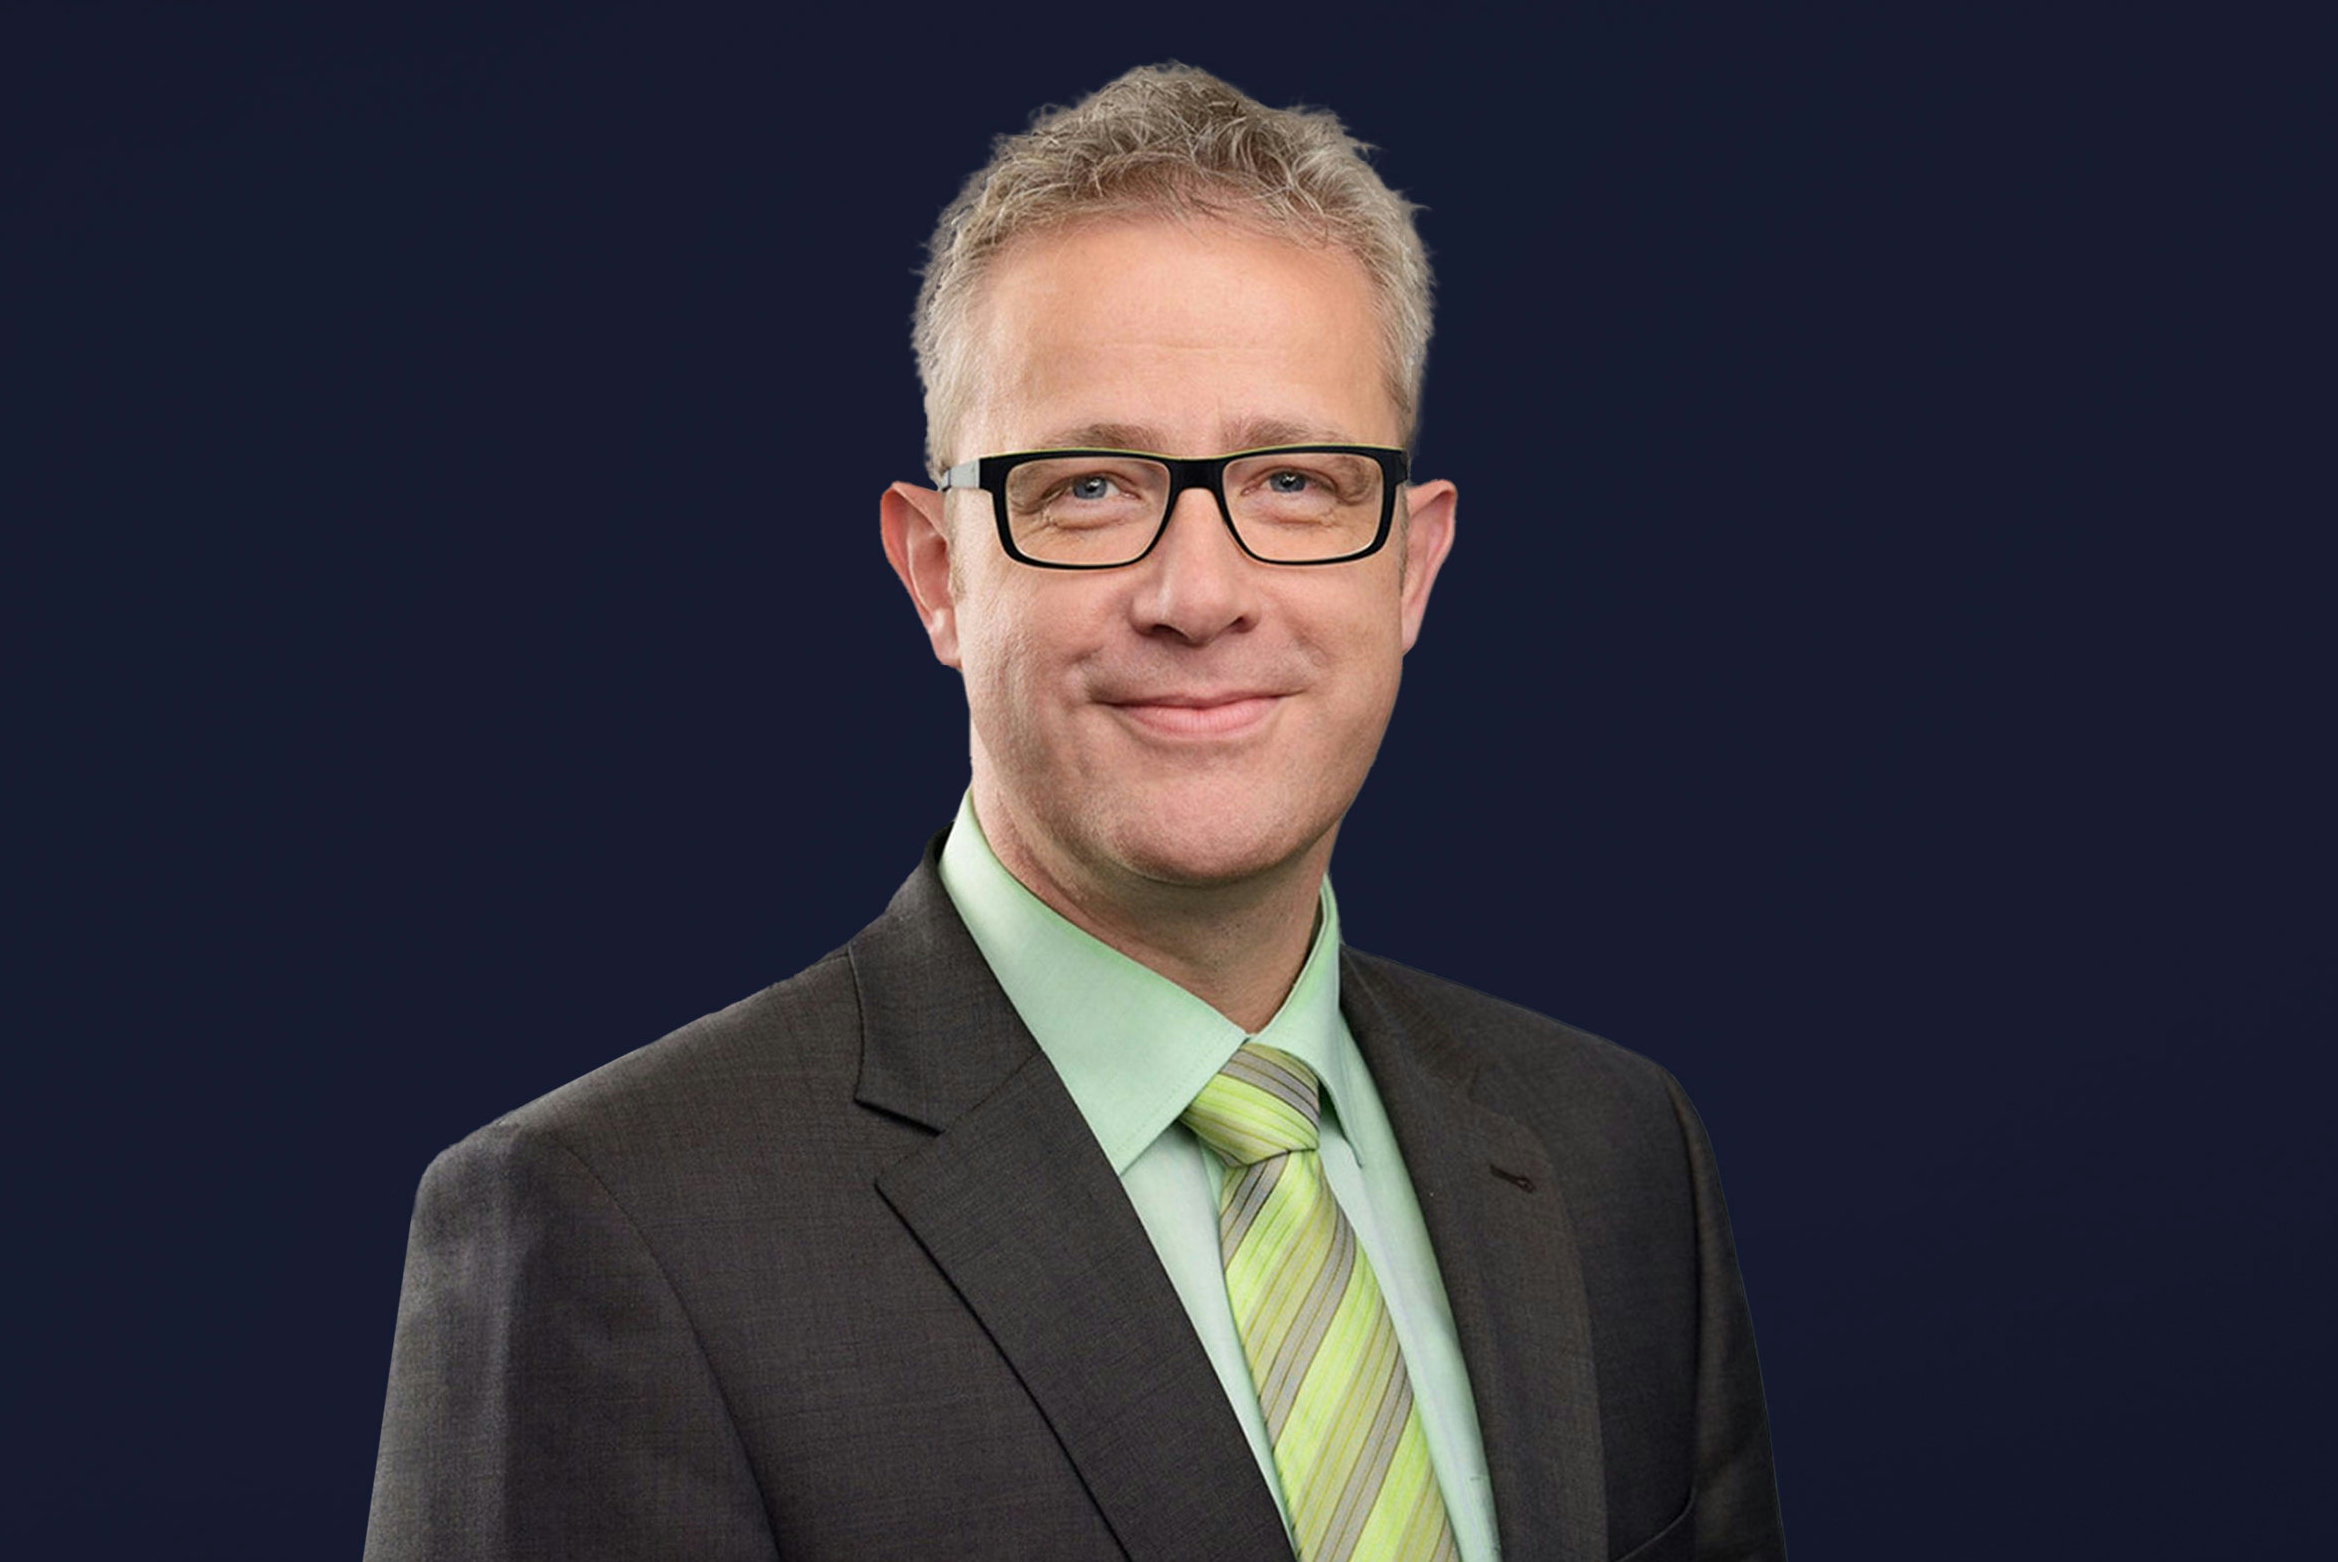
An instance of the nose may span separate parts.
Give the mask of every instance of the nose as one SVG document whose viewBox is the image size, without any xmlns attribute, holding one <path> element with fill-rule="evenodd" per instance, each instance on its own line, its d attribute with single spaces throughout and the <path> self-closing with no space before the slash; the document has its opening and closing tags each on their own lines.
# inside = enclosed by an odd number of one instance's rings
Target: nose
<svg viewBox="0 0 2338 1562">
<path fill-rule="evenodd" d="M 1204 644 L 1224 633 L 1249 628 L 1257 621 L 1260 575 L 1265 568 L 1243 553 L 1210 492 L 1196 488 L 1182 494 L 1153 550 L 1137 567 L 1142 579 L 1131 605 L 1140 631 L 1172 635 L 1191 644 Z"/>
</svg>

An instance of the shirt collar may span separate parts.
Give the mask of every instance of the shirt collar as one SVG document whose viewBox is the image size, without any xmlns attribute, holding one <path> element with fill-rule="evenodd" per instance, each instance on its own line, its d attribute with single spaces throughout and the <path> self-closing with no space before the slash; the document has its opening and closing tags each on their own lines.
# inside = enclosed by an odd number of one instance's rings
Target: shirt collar
<svg viewBox="0 0 2338 1562">
<path fill-rule="evenodd" d="M 938 864 L 945 888 L 1006 995 L 1052 1064 L 1116 1170 L 1123 1174 L 1248 1038 L 1297 1056 L 1315 1070 L 1331 1103 L 1345 1098 L 1355 1053 L 1338 1008 L 1338 917 L 1328 878 L 1319 889 L 1320 914 L 1310 951 L 1291 992 L 1269 1024 L 1252 1039 L 1204 1001 L 1084 932 L 1039 900 L 1000 864 L 976 818 L 969 793 L 962 802 Z"/>
</svg>

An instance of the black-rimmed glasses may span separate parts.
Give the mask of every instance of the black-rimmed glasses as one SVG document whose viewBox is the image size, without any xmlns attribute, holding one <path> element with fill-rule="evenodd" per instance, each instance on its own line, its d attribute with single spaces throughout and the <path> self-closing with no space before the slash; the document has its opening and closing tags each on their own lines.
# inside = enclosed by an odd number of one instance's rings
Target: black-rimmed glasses
<svg viewBox="0 0 2338 1562">
<path fill-rule="evenodd" d="M 1249 557 L 1269 564 L 1328 565 L 1367 557 L 1384 546 L 1391 529 L 1398 491 L 1409 475 L 1403 450 L 1370 445 L 1285 445 L 1196 460 L 1108 449 L 1044 450 L 976 458 L 950 468 L 939 480 L 941 490 L 980 489 L 991 494 L 1000 541 L 1010 558 L 1048 568 L 1101 569 L 1135 564 L 1155 547 L 1179 498 L 1191 487 L 1210 491 L 1235 541 Z"/>
</svg>

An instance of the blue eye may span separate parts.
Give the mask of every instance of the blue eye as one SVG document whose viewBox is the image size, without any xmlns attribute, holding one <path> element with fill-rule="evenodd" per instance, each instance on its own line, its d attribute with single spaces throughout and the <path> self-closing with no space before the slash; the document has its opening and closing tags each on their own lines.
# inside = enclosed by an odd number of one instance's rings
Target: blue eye
<svg viewBox="0 0 2338 1562">
<path fill-rule="evenodd" d="M 1096 500 L 1107 498 L 1112 487 L 1110 479 L 1100 475 L 1091 475 L 1076 479 L 1068 485 L 1068 491 L 1075 499 Z"/>
</svg>

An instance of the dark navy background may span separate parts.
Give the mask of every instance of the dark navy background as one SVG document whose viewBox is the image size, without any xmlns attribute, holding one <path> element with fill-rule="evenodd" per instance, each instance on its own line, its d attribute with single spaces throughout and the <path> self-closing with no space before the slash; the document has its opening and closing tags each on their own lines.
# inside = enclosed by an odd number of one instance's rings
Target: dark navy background
<svg viewBox="0 0 2338 1562">
<path fill-rule="evenodd" d="M 879 554 L 876 495 L 922 465 L 907 317 L 928 225 L 995 135 L 1143 60 L 1182 56 L 1270 100 L 1335 106 L 1426 211 L 1442 289 L 1419 469 L 1461 482 L 1460 532 L 1382 758 L 1343 834 L 1335 875 L 1354 941 L 1593 1028 L 1666 1063 L 1698 1099 L 1724 1163 L 1767 1372 L 1789 1528 L 1800 1558 L 2227 1555 L 2306 1540 L 2328 1461 L 2331 953 L 2326 864 L 2327 570 L 2303 540 L 2330 528 L 2328 364 L 2312 40 L 2263 23 L 2091 9 L 1592 7 L 1531 27 L 1416 6 L 1227 13 L 473 10 L 11 5 L 0 23 L 0 447 L 10 671 L 10 1399 L 12 1555 L 352 1556 L 361 1543 L 412 1188 L 433 1152 L 506 1109 L 816 959 L 877 913 L 964 785 L 963 708 Z"/>
</svg>

